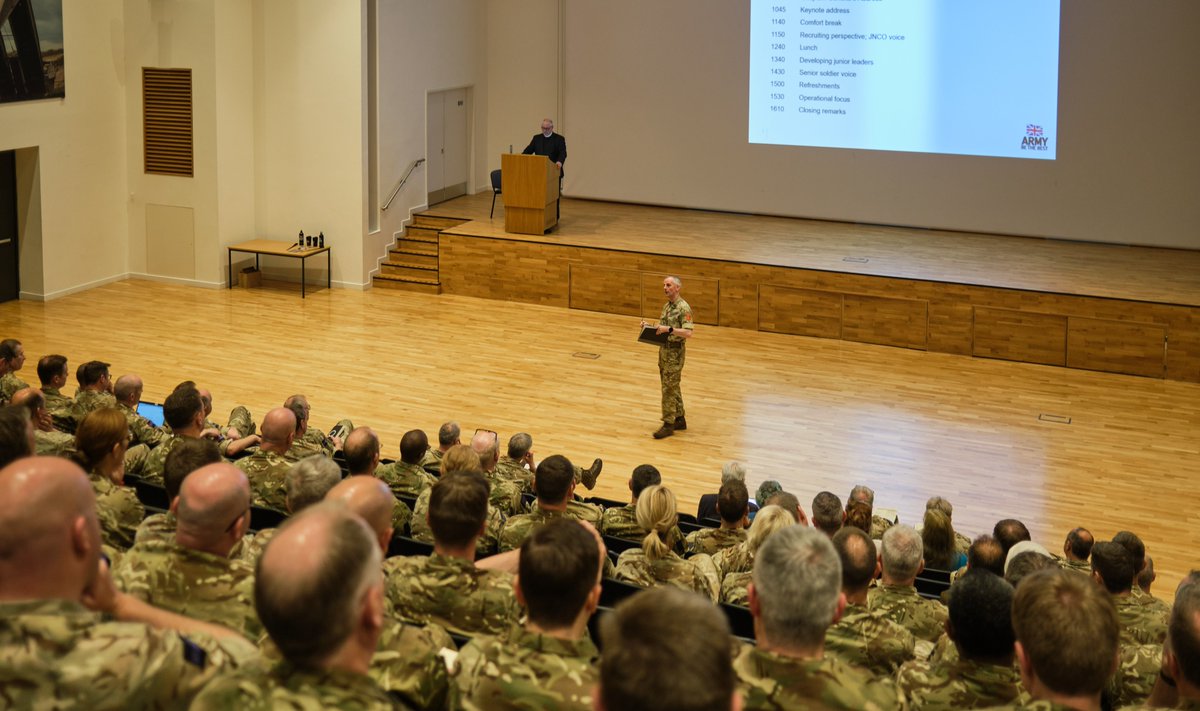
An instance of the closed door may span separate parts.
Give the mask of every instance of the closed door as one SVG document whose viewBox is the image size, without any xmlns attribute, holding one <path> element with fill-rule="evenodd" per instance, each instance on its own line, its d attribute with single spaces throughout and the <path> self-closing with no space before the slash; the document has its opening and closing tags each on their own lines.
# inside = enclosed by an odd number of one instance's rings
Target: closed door
<svg viewBox="0 0 1200 711">
<path fill-rule="evenodd" d="M 18 298 L 20 288 L 19 279 L 17 200 L 15 151 L 2 151 L 0 155 L 0 302 L 12 300 Z"/>
<path fill-rule="evenodd" d="M 456 89 L 431 93 L 427 96 L 427 181 L 428 201 L 430 205 L 466 194 L 468 185 L 469 143 L 469 89 Z"/>
</svg>

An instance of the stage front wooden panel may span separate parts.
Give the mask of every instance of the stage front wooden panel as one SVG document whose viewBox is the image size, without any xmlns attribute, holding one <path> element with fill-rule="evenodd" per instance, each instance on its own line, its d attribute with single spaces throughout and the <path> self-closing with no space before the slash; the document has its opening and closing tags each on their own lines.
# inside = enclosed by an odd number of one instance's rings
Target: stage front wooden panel
<svg viewBox="0 0 1200 711">
<path fill-rule="evenodd" d="M 1067 319 L 1062 316 L 977 307 L 975 311 L 974 355 L 1015 361 L 1055 365 L 1064 365 L 1066 361 L 1066 333 Z"/>
<path fill-rule="evenodd" d="M 772 285 L 762 285 L 759 289 L 759 306 L 758 313 L 759 329 L 772 332 L 826 338 L 841 339 L 843 296 L 835 293 L 783 287 Z"/>
<path fill-rule="evenodd" d="M 680 274 L 697 323 L 890 345 L 934 351 L 1200 382 L 1200 307 L 841 272 L 679 256 L 567 243 L 558 236 L 531 238 L 501 236 L 485 225 L 486 235 L 471 234 L 471 222 L 444 231 L 440 238 L 441 281 L 445 293 L 651 317 L 659 315 L 662 275 Z"/>
<path fill-rule="evenodd" d="M 1123 373 L 1161 378 L 1164 373 L 1167 331 L 1160 325 L 1119 322 L 1084 318 L 1070 318 L 1068 322 L 1067 355 L 1067 365 L 1074 368 Z"/>
<path fill-rule="evenodd" d="M 847 294 L 844 300 L 842 334 L 844 340 L 925 350 L 927 339 L 927 303 L 922 301 Z"/>
</svg>

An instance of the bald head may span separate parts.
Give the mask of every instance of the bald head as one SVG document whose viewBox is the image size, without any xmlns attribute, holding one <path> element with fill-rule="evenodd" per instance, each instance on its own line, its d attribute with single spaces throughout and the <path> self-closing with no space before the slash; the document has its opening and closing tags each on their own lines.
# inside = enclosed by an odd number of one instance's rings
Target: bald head
<svg viewBox="0 0 1200 711">
<path fill-rule="evenodd" d="M 367 524 L 344 506 L 327 500 L 306 509 L 285 522 L 259 559 L 255 587 L 255 604 L 260 618 L 282 655 L 294 665 L 308 669 L 344 668 L 347 657 L 354 657 L 360 664 L 354 669 L 365 673 L 383 622 L 381 552 Z"/>
<path fill-rule="evenodd" d="M 481 467 L 486 473 L 493 470 L 498 460 L 499 453 L 498 434 L 481 430 L 476 432 L 471 441 L 471 449 L 479 455 Z"/>
<path fill-rule="evenodd" d="M 91 485 L 82 469 L 67 459 L 56 457 L 28 457 L 16 461 L 0 470 L 0 600 L 60 598 L 76 600 L 94 578 L 100 549 L 100 534 Z"/>
<path fill-rule="evenodd" d="M 354 475 L 363 474 L 372 474 L 378 464 L 380 451 L 380 442 L 378 436 L 368 427 L 356 427 L 347 437 L 343 446 L 343 451 L 350 474 Z"/>
<path fill-rule="evenodd" d="M 130 406 L 137 403 L 140 399 L 143 389 L 143 381 L 138 375 L 127 374 L 119 377 L 115 383 L 113 393 L 117 401 Z"/>
<path fill-rule="evenodd" d="M 176 543 L 184 547 L 226 556 L 249 526 L 250 488 L 245 474 L 231 464 L 219 462 L 201 467 L 186 477 L 181 486 L 175 512 L 177 519 Z"/>
<path fill-rule="evenodd" d="M 285 407 L 271 409 L 264 418 L 261 429 L 262 442 L 260 446 L 264 449 L 282 454 L 288 450 L 295 435 L 297 423 L 296 416 L 292 410 Z"/>
<path fill-rule="evenodd" d="M 392 515 L 395 504 L 395 498 L 389 486 L 381 480 L 369 475 L 357 475 L 346 478 L 336 485 L 327 495 L 326 500 L 342 502 L 349 510 L 363 519 L 371 529 L 380 543 L 382 550 L 386 551 L 393 532 L 392 523 Z"/>
</svg>

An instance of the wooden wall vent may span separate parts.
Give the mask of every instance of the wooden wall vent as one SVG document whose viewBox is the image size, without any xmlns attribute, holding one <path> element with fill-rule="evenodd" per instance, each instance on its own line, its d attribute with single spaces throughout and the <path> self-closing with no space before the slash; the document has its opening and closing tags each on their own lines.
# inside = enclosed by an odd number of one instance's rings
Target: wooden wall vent
<svg viewBox="0 0 1200 711">
<path fill-rule="evenodd" d="M 193 177 L 192 73 L 190 69 L 158 68 L 142 67 L 143 89 L 144 171 L 148 174 L 156 174 Z"/>
</svg>

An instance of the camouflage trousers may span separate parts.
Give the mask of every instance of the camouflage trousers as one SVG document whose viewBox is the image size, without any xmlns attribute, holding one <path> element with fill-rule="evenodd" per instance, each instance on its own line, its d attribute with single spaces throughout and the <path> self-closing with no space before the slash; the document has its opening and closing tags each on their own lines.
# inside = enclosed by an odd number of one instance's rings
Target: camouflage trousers
<svg viewBox="0 0 1200 711">
<path fill-rule="evenodd" d="M 243 406 L 237 406 L 231 411 L 227 426 L 236 430 L 244 437 L 248 436 L 255 433 L 256 426 L 247 408 Z"/>
<path fill-rule="evenodd" d="M 659 353 L 659 366 L 661 382 L 662 408 L 662 421 L 667 424 L 673 424 L 677 418 L 685 416 L 680 384 L 682 371 L 685 359 L 685 349 L 681 344 L 679 347 L 661 346 Z"/>
</svg>

